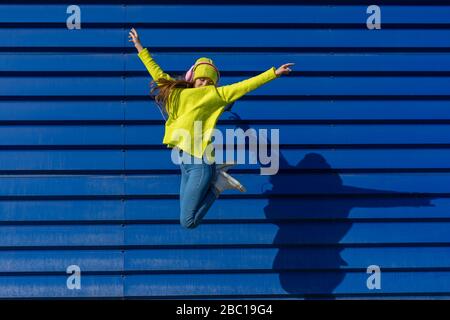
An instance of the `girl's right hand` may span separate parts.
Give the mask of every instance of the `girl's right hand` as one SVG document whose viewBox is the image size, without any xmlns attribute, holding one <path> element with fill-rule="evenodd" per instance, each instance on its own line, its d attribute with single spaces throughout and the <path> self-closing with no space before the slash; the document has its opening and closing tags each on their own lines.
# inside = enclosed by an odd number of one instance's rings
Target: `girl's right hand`
<svg viewBox="0 0 450 320">
<path fill-rule="evenodd" d="M 129 33 L 129 42 L 133 42 L 136 48 L 140 51 L 142 50 L 142 46 L 137 32 L 133 27 Z"/>
</svg>

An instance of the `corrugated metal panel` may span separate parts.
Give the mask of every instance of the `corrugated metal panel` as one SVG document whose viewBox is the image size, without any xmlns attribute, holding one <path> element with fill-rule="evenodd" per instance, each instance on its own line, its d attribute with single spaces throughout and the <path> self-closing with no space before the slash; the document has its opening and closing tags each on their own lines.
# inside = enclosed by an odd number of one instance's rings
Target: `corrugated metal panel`
<svg viewBox="0 0 450 320">
<path fill-rule="evenodd" d="M 450 296 L 450 123 L 450 7 L 440 2 L 399 1 L 382 7 L 382 30 L 366 29 L 367 4 L 330 5 L 325 2 L 269 5 L 232 2 L 215 5 L 202 2 L 181 4 L 98 1 L 94 4 L 80 4 L 82 30 L 66 30 L 67 6 L 47 1 L 45 6 L 35 3 L 0 6 L 0 298 L 110 297 L 307 298 L 316 297 L 399 298 L 423 296 L 434 298 Z M 200 54 L 210 56 L 223 72 L 223 84 L 235 82 L 282 63 L 297 62 L 293 72 L 249 94 L 222 116 L 217 128 L 280 129 L 280 172 L 274 176 L 260 176 L 258 164 L 240 165 L 230 171 L 249 189 L 246 194 L 228 192 L 215 202 L 200 228 L 188 231 L 179 226 L 179 168 L 170 161 L 170 152 L 161 143 L 164 130 L 161 117 L 148 96 L 149 76 L 126 37 L 131 26 L 137 27 L 142 40 L 166 72 L 180 76 Z M 368 267 L 376 264 L 381 270 L 381 289 L 368 289 Z M 69 289 L 67 269 L 75 264 L 81 271 L 81 288 Z"/>
</svg>

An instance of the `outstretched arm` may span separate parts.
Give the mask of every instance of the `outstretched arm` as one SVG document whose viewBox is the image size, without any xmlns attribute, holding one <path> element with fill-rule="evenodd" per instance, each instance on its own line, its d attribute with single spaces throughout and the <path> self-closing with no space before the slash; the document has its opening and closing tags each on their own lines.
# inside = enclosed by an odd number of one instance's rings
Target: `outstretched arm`
<svg viewBox="0 0 450 320">
<path fill-rule="evenodd" d="M 233 84 L 219 87 L 218 86 L 217 90 L 222 99 L 228 103 L 234 102 L 241 97 L 251 91 L 256 89 L 266 83 L 281 76 L 281 75 L 288 74 L 292 71 L 289 67 L 294 65 L 294 63 L 288 63 L 284 64 L 277 69 L 273 67 L 262 73 L 256 76 Z"/>
<path fill-rule="evenodd" d="M 158 78 L 164 78 L 168 80 L 174 80 L 168 74 L 164 72 L 160 67 L 154 60 L 148 51 L 147 48 L 143 48 L 137 32 L 133 27 L 129 33 L 129 41 L 134 43 L 136 49 L 137 49 L 139 57 L 147 69 L 153 80 L 157 82 Z"/>
</svg>

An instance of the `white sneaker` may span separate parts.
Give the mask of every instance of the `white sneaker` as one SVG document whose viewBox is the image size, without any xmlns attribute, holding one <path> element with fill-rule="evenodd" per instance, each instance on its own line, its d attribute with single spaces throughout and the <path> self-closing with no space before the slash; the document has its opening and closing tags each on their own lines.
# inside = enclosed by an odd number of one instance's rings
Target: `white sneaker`
<svg viewBox="0 0 450 320">
<path fill-rule="evenodd" d="M 234 178 L 223 170 L 219 170 L 217 176 L 216 180 L 214 182 L 214 186 L 219 194 L 226 190 L 231 189 L 235 189 L 240 191 L 241 192 L 246 192 L 245 188 L 238 180 Z"/>
<path fill-rule="evenodd" d="M 219 172 L 219 170 L 226 172 L 228 172 L 226 171 L 232 167 L 233 166 L 237 164 L 233 162 L 228 162 L 230 163 L 216 164 L 216 171 Z"/>
</svg>

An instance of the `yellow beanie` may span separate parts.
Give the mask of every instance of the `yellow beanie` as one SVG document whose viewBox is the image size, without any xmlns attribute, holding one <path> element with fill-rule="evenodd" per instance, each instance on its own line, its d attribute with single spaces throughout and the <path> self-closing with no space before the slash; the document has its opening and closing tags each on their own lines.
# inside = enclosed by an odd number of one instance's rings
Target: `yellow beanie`
<svg viewBox="0 0 450 320">
<path fill-rule="evenodd" d="M 198 59 L 195 63 L 196 67 L 194 69 L 194 75 L 193 79 L 195 82 L 195 79 L 205 77 L 211 79 L 214 83 L 216 85 L 220 77 L 218 69 L 215 66 L 212 60 L 208 58 L 204 57 Z"/>
</svg>

